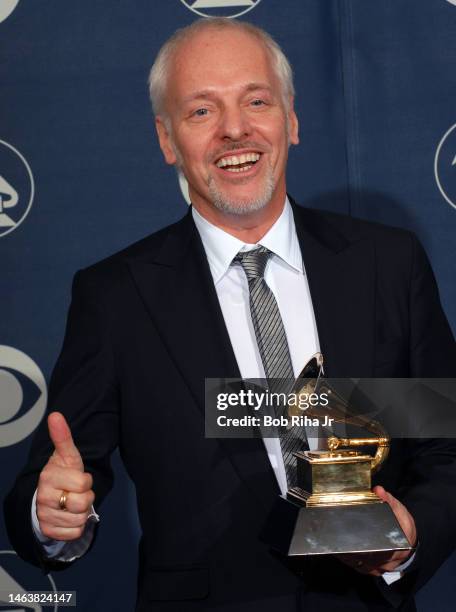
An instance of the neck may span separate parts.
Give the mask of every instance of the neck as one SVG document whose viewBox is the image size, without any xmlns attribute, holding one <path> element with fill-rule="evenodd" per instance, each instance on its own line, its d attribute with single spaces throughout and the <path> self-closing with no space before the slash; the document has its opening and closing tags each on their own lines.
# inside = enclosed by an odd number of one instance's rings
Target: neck
<svg viewBox="0 0 456 612">
<path fill-rule="evenodd" d="M 254 244 L 261 240 L 277 220 L 283 211 L 285 202 L 285 194 L 283 194 L 283 198 L 280 200 L 276 198 L 272 200 L 261 210 L 246 214 L 239 215 L 223 212 L 208 204 L 192 200 L 192 204 L 201 216 L 214 225 L 237 238 L 243 242 L 249 244 Z"/>
</svg>

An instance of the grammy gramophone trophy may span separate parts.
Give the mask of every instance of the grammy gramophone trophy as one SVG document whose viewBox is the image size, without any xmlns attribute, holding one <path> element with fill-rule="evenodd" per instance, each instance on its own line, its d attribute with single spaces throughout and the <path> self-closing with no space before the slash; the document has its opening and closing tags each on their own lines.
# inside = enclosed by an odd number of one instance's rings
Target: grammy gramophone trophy
<svg viewBox="0 0 456 612">
<path fill-rule="evenodd" d="M 326 406 L 309 406 L 305 412 L 307 416 L 316 418 L 331 417 L 333 423 L 342 423 L 369 432 L 369 437 L 350 438 L 331 436 L 326 440 L 327 450 L 309 450 L 295 453 L 297 464 L 297 484 L 288 490 L 286 497 L 279 498 L 263 534 L 265 539 L 272 547 L 289 556 L 404 550 L 412 548 L 389 505 L 381 500 L 371 489 L 371 476 L 387 458 L 389 451 L 390 439 L 381 424 L 365 416 L 352 414 L 348 404 L 329 384 L 322 374 L 323 356 L 318 352 L 306 365 L 295 383 L 293 392 L 297 398 L 312 393 L 327 394 L 328 402 Z M 297 401 L 288 411 L 289 416 L 302 412 Z M 361 447 L 376 447 L 375 455 L 364 452 Z"/>
</svg>

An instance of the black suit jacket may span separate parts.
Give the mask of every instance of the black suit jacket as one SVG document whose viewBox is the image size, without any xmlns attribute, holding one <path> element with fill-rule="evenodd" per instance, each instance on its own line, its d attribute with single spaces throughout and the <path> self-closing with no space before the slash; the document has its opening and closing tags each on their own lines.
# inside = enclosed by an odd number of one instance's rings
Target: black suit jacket
<svg viewBox="0 0 456 612">
<path fill-rule="evenodd" d="M 117 445 L 136 488 L 142 533 L 137 611 L 166 610 L 175 611 L 217 609 L 243 611 L 389 610 L 389 600 L 406 609 L 414 609 L 411 597 L 452 551 L 456 536 L 455 520 L 456 446 L 448 440 L 394 442 L 389 460 L 377 480 L 405 503 L 416 520 L 420 543 L 420 550 L 408 575 L 390 589 L 330 558 L 293 563 L 272 552 L 258 537 L 279 490 L 261 439 L 217 440 L 204 438 L 204 378 L 209 377 L 240 377 L 201 241 L 189 212 L 183 219 L 102 262 L 76 274 L 63 349 L 53 373 L 49 391 L 49 410 L 59 409 L 66 415 L 88 471 L 93 474 L 97 508 L 113 484 L 108 456 Z M 411 233 L 337 215 L 292 206 L 317 322 L 319 338 L 328 375 L 365 377 L 456 376 L 455 342 L 441 308 L 433 275 L 422 248 Z M 5 502 L 7 528 L 13 545 L 25 560 L 51 568 L 60 565 L 43 561 L 30 528 L 30 504 L 39 473 L 52 451 L 44 421 L 36 434 L 27 465 Z"/>
</svg>

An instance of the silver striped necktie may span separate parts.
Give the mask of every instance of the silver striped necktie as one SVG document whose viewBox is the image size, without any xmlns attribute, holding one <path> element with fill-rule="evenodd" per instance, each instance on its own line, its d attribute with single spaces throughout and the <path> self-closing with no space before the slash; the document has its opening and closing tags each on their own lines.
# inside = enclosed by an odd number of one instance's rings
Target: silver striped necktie
<svg viewBox="0 0 456 612">
<path fill-rule="evenodd" d="M 294 378 L 293 369 L 284 327 L 275 296 L 264 279 L 264 275 L 267 264 L 273 253 L 265 247 L 261 246 L 253 250 L 239 252 L 233 260 L 233 264 L 237 263 L 241 265 L 246 275 L 249 288 L 249 299 L 251 316 L 257 342 L 265 373 L 266 379 L 287 379 L 291 381 L 275 381 L 269 387 L 271 391 L 285 393 L 291 391 Z M 306 446 L 305 431 L 297 427 L 293 427 L 281 435 L 280 442 L 289 488 L 296 484 L 296 460 L 292 454 Z"/>
</svg>

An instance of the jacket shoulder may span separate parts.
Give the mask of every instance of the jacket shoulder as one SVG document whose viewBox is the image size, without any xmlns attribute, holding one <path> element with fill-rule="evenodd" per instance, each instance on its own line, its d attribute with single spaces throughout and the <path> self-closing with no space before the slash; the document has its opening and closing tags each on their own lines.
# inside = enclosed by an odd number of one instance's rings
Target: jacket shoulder
<svg viewBox="0 0 456 612">
<path fill-rule="evenodd" d="M 154 261 L 161 251 L 165 243 L 172 239 L 177 244 L 181 244 L 191 236 L 192 230 L 192 221 L 190 212 L 181 219 L 155 232 L 97 262 L 76 272 L 75 280 L 84 284 L 106 287 L 113 283 L 118 284 L 121 278 L 128 273 L 128 264 L 132 262 L 141 262 Z"/>
<path fill-rule="evenodd" d="M 414 233 L 408 230 L 358 218 L 330 211 L 313 209 L 294 205 L 293 208 L 296 224 L 301 226 L 323 245 L 334 251 L 340 251 L 358 242 L 363 241 L 371 244 L 379 257 L 384 263 L 398 261 L 410 263 L 417 248 L 420 248 L 419 243 Z"/>
<path fill-rule="evenodd" d="M 351 242 L 363 239 L 387 240 L 393 238 L 393 239 L 409 241 L 414 236 L 413 232 L 405 229 L 387 225 L 377 222 L 354 217 L 350 215 L 323 210 L 308 208 L 298 205 L 293 206 L 294 213 L 308 228 L 321 231 L 329 228 L 339 233 Z"/>
</svg>

